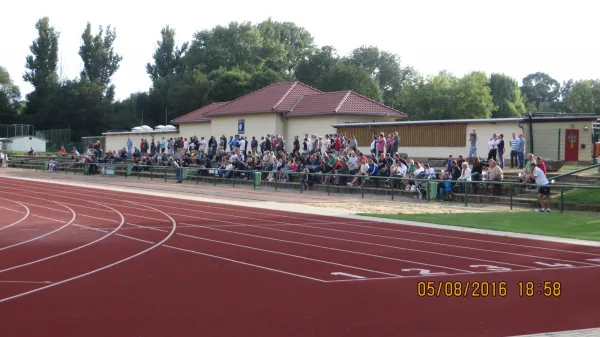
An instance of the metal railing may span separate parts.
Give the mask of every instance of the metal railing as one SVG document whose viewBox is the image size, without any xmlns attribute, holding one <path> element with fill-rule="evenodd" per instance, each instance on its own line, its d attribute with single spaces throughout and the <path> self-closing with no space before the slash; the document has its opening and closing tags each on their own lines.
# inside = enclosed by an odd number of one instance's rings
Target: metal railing
<svg viewBox="0 0 600 337">
<path fill-rule="evenodd" d="M 323 173 L 266 171 L 258 170 L 227 170 L 215 168 L 206 168 L 199 166 L 178 167 L 167 166 L 100 163 L 84 164 L 62 162 L 54 168 L 55 172 L 90 174 L 96 174 L 95 166 L 99 173 L 105 175 L 130 177 L 140 179 L 144 178 L 159 179 L 165 182 L 176 177 L 179 169 L 183 180 L 195 180 L 198 186 L 201 180 L 215 185 L 228 182 L 231 186 L 252 184 L 252 189 L 256 190 L 258 186 L 265 184 L 272 184 L 275 191 L 282 188 L 298 188 L 300 194 L 305 192 L 305 187 L 313 186 L 323 186 L 327 195 L 331 195 L 333 189 L 345 188 L 348 193 L 359 191 L 362 198 L 365 198 L 365 190 L 385 191 L 392 200 L 406 192 L 414 197 L 419 195 L 428 203 L 437 198 L 440 184 L 451 183 L 453 187 L 459 187 L 459 193 L 452 190 L 451 194 L 463 196 L 464 206 L 469 205 L 469 196 L 491 196 L 473 192 L 469 189 L 476 190 L 481 185 L 493 192 L 500 192 L 503 188 L 507 189 L 509 206 L 512 211 L 516 202 L 537 202 L 537 199 L 517 199 L 517 192 L 528 187 L 540 187 L 537 185 L 518 182 L 482 181 L 466 181 L 389 177 Z M 596 190 L 600 193 L 600 185 L 563 185 L 554 183 L 549 186 L 554 190 L 559 189 L 559 195 L 560 213 L 564 211 L 565 202 L 564 197 L 565 191 L 577 189 Z M 12 162 L 11 167 L 43 171 L 49 171 L 48 162 L 41 162 L 20 164 Z M 336 180 L 342 181 L 357 178 L 357 184 L 352 186 L 331 183 Z M 403 185 L 415 185 L 415 191 L 407 191 L 399 187 Z M 288 176 L 293 182 L 279 180 L 279 174 Z M 263 177 L 273 174 L 273 181 L 263 181 Z M 367 182 L 376 182 L 374 187 L 365 186 Z M 194 174 L 189 175 L 189 170 L 196 170 Z M 384 188 L 379 187 L 383 182 Z M 106 174 L 109 169 L 111 174 Z"/>
</svg>

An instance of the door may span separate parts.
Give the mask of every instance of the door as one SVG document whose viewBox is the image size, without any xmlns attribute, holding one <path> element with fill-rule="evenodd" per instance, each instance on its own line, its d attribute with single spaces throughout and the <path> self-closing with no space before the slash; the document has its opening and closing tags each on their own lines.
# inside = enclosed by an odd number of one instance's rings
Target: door
<svg viewBox="0 0 600 337">
<path fill-rule="evenodd" d="M 574 162 L 578 161 L 579 143 L 579 129 L 565 129 L 565 161 L 570 162 Z"/>
</svg>

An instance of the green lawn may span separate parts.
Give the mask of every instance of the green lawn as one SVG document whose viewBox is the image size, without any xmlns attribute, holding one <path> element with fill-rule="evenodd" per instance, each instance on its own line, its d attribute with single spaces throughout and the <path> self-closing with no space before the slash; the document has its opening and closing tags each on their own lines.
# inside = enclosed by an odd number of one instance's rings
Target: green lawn
<svg viewBox="0 0 600 337">
<path fill-rule="evenodd" d="M 564 192 L 564 202 L 567 203 L 594 204 L 600 205 L 600 189 L 576 189 Z M 556 203 L 560 201 L 560 195 L 556 195 L 552 197 L 552 202 Z M 594 185 L 596 186 L 600 188 L 600 185 Z"/>
<path fill-rule="evenodd" d="M 513 213 L 464 213 L 442 214 L 372 214 L 364 213 L 359 215 L 438 224 L 512 232 L 543 235 L 559 237 L 600 241 L 600 216 L 586 216 L 574 214 L 523 212 L 515 212 Z"/>
</svg>

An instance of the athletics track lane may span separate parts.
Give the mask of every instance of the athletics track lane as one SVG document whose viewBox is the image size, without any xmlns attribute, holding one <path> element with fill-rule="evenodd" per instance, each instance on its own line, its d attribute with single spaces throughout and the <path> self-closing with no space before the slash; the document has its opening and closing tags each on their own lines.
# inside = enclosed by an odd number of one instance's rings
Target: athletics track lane
<svg viewBox="0 0 600 337">
<path fill-rule="evenodd" d="M 187 252 L 163 247 L 129 262 L 76 281 L 17 299 L 13 303 L 29 304 L 28 311 L 54 331 L 63 331 L 68 317 L 73 331 L 83 332 L 85 323 L 90 328 L 88 336 L 126 336 L 143 333 L 149 336 L 191 336 L 201 332 L 213 336 L 232 336 L 241 331 L 247 336 L 266 335 L 268 331 L 274 336 L 363 336 L 367 335 L 396 336 L 399 330 L 414 336 L 429 336 L 456 331 L 461 336 L 492 336 L 590 327 L 591 314 L 598 315 L 589 296 L 599 296 L 597 289 L 589 286 L 590 277 L 599 275 L 593 268 L 553 270 L 507 273 L 492 275 L 444 276 L 443 280 L 506 280 L 512 284 L 525 278 L 542 280 L 562 278 L 564 289 L 572 289 L 559 300 L 561 309 L 549 304 L 552 299 L 539 298 L 523 299 L 514 296 L 514 285 L 508 298 L 469 299 L 417 298 L 416 293 L 416 279 L 405 279 L 353 281 L 326 284 L 193 253 L 192 249 L 201 253 L 205 247 L 192 238 L 183 237 L 167 244 L 186 245 Z M 126 219 L 134 225 L 156 227 L 153 231 L 133 226 L 123 227 L 118 233 L 157 239 L 164 235 L 165 222 L 144 219 L 148 211 L 126 209 L 138 216 Z M 11 324 L 0 328 L 10 328 L 11 336 L 31 336 L 36 329 L 22 320 L 11 320 Z M 188 235 L 205 234 L 206 228 L 182 227 L 178 232 Z M 103 253 L 117 259 L 113 246 L 105 245 Z M 174 208 L 167 211 L 176 217 L 188 211 Z M 213 218 L 203 213 L 197 217 L 205 223 Z M 252 254 L 244 250 L 232 255 L 238 258 Z M 129 245 L 136 240 L 119 237 L 124 240 L 120 245 Z M 89 263 L 94 261 L 74 259 L 73 263 Z M 332 218 L 313 218 L 324 223 Z M 464 233 L 437 231 L 459 236 Z M 180 203 L 181 201 L 160 199 L 164 202 Z M 206 206 L 195 202 L 193 208 Z M 222 209 L 230 215 L 237 211 Z M 0 303 L 0 315 L 3 310 L 5 303 Z M 217 228 L 224 222 L 217 222 L 213 226 Z M 96 260 L 97 254 L 91 254 L 91 260 Z M 491 236 L 478 236 L 493 241 Z M 265 216 L 263 220 L 272 220 L 272 216 Z M 231 242 L 233 236 L 223 237 Z M 60 306 L 65 300 L 67 309 Z M 298 258 L 290 258 L 291 265 Z M 277 247 L 288 249 L 288 244 Z M 278 213 L 293 217 L 290 213 Z M 127 320 L 118 319 L 127 315 Z M 114 193 L 124 197 L 129 195 Z"/>
</svg>

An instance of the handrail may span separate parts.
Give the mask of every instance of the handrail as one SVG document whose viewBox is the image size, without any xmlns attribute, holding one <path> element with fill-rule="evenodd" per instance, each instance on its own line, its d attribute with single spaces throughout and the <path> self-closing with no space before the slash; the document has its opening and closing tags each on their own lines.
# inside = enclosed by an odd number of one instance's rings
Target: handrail
<svg viewBox="0 0 600 337">
<path fill-rule="evenodd" d="M 573 175 L 573 174 L 585 171 L 598 167 L 600 167 L 600 163 L 592 165 L 579 169 L 572 171 L 554 177 L 551 179 L 555 181 L 557 180 L 564 177 Z"/>
</svg>

